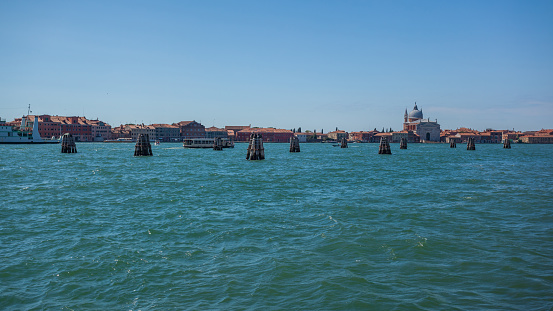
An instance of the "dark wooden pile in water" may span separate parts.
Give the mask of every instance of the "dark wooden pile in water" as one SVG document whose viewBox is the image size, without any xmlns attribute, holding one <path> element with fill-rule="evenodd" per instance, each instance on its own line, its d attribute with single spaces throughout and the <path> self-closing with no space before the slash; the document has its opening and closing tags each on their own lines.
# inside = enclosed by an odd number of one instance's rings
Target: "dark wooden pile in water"
<svg viewBox="0 0 553 311">
<path fill-rule="evenodd" d="M 391 151 L 390 146 L 386 138 L 382 137 L 380 142 L 378 154 L 392 154 Z"/>
<path fill-rule="evenodd" d="M 343 148 L 348 148 L 347 140 L 346 138 L 342 138 L 341 141 L 340 145 L 342 149 Z"/>
<path fill-rule="evenodd" d="M 405 138 L 401 138 L 400 145 L 400 149 L 407 149 L 407 139 Z"/>
<path fill-rule="evenodd" d="M 456 148 L 456 144 L 455 140 L 450 140 L 450 148 Z"/>
<path fill-rule="evenodd" d="M 61 153 L 77 153 L 77 150 L 74 137 L 69 133 L 65 133 L 62 137 L 62 144 Z"/>
<path fill-rule="evenodd" d="M 223 143 L 221 138 L 220 137 L 216 137 L 215 139 L 214 137 L 213 150 L 223 150 Z"/>
<path fill-rule="evenodd" d="M 475 150 L 475 144 L 474 139 L 473 137 L 469 137 L 467 143 L 467 150 Z"/>
<path fill-rule="evenodd" d="M 135 156 L 151 156 L 153 155 L 150 142 L 149 139 L 149 135 L 147 134 L 139 134 L 135 147 L 134 157 Z"/>
<path fill-rule="evenodd" d="M 294 136 L 290 138 L 290 152 L 300 152 L 300 148 L 299 139 L 295 136 Z"/>
<path fill-rule="evenodd" d="M 248 146 L 246 159 L 249 160 L 261 160 L 265 159 L 262 135 L 258 133 L 252 133 L 250 137 L 249 145 Z"/>
<path fill-rule="evenodd" d="M 503 148 L 506 149 L 511 149 L 511 144 L 509 139 L 505 139 L 503 142 Z"/>
</svg>

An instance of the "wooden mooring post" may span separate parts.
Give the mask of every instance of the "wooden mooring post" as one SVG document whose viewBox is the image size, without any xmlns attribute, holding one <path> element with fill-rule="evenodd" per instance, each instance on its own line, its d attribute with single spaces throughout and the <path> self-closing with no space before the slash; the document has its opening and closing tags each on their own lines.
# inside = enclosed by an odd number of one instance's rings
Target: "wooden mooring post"
<svg viewBox="0 0 553 311">
<path fill-rule="evenodd" d="M 402 139 L 401 137 L 400 145 L 400 149 L 407 149 L 407 140 L 404 136 Z"/>
<path fill-rule="evenodd" d="M 475 150 L 475 144 L 474 139 L 473 137 L 469 137 L 467 143 L 467 150 Z"/>
<path fill-rule="evenodd" d="M 391 151 L 390 146 L 386 138 L 382 137 L 380 142 L 378 154 L 392 154 Z"/>
<path fill-rule="evenodd" d="M 248 146 L 246 159 L 249 160 L 261 160 L 265 159 L 262 135 L 258 133 L 252 133 L 250 136 L 250 141 Z"/>
<path fill-rule="evenodd" d="M 77 150 L 74 137 L 69 133 L 65 133 L 62 137 L 62 141 L 61 143 L 62 147 L 61 149 L 61 153 L 77 153 Z"/>
<path fill-rule="evenodd" d="M 153 155 L 151 145 L 149 139 L 149 135 L 147 134 L 139 134 L 135 147 L 134 157 L 135 156 L 151 156 Z"/>
<path fill-rule="evenodd" d="M 505 139 L 503 142 L 503 148 L 506 149 L 511 149 L 511 144 L 509 139 Z"/>
<path fill-rule="evenodd" d="M 291 138 L 290 136 L 290 151 L 291 153 L 300 152 L 300 147 L 299 140 L 296 136 L 292 136 Z"/>
<path fill-rule="evenodd" d="M 456 148 L 456 144 L 455 140 L 450 140 L 450 148 Z"/>
<path fill-rule="evenodd" d="M 348 148 L 347 138 L 346 140 L 346 138 L 342 138 L 341 141 L 340 145 L 342 149 L 343 148 Z"/>
<path fill-rule="evenodd" d="M 216 137 L 215 139 L 214 137 L 213 150 L 223 150 L 223 146 L 222 139 L 220 137 Z"/>
</svg>

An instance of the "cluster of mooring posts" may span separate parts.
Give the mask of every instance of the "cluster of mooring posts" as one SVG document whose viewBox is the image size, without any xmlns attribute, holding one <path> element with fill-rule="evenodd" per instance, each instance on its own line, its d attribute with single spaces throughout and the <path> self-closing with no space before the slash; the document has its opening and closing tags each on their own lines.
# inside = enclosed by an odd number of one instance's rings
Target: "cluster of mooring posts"
<svg viewBox="0 0 553 311">
<path fill-rule="evenodd" d="M 346 138 L 342 138 L 341 140 L 340 147 L 343 148 L 348 148 L 347 140 Z"/>
<path fill-rule="evenodd" d="M 250 138 L 249 144 L 248 146 L 246 159 L 249 160 L 261 160 L 265 159 L 263 143 L 262 135 L 259 133 L 251 133 Z"/>
<path fill-rule="evenodd" d="M 401 137 L 400 145 L 400 149 L 407 149 L 407 140 L 404 136 L 402 139 Z"/>
<path fill-rule="evenodd" d="M 392 154 L 391 151 L 390 146 L 386 138 L 382 137 L 380 142 L 378 154 Z"/>
<path fill-rule="evenodd" d="M 291 153 L 300 152 L 300 149 L 299 140 L 296 136 L 292 136 L 290 139 L 290 151 Z"/>
<path fill-rule="evenodd" d="M 151 156 L 153 155 L 151 145 L 149 139 L 149 135 L 147 134 L 139 134 L 135 147 L 134 157 L 135 156 Z"/>
<path fill-rule="evenodd" d="M 223 146 L 222 139 L 220 137 L 216 137 L 215 139 L 214 137 L 213 150 L 223 150 Z"/>
<path fill-rule="evenodd" d="M 506 149 L 511 149 L 511 144 L 509 139 L 505 139 L 503 143 L 503 148 Z"/>
<path fill-rule="evenodd" d="M 473 137 L 469 137 L 467 141 L 467 150 L 475 150 L 475 144 L 474 139 Z"/>
<path fill-rule="evenodd" d="M 61 147 L 61 153 L 77 153 L 77 150 L 74 137 L 69 133 L 65 133 L 62 137 Z"/>
<path fill-rule="evenodd" d="M 251 133 L 246 158 L 248 160 L 261 160 L 265 159 L 262 135 L 259 133 Z M 135 147 L 134 156 L 152 156 L 153 154 L 148 134 L 139 134 Z M 74 137 L 70 133 L 66 133 L 61 137 L 62 153 L 77 153 L 77 150 Z M 386 137 L 381 137 L 378 154 L 392 154 L 390 146 Z M 300 146 L 299 139 L 295 136 L 290 138 L 290 152 L 293 153 L 300 152 Z M 218 137 L 214 139 L 213 150 L 223 150 L 223 140 Z M 467 150 L 475 150 L 475 141 L 473 137 L 469 137 L 467 140 Z M 407 149 L 407 138 L 401 138 L 400 143 L 400 149 Z M 511 144 L 510 140 L 506 139 L 503 142 L 503 149 L 511 149 Z M 340 144 L 341 148 L 348 148 L 347 139 L 342 138 Z M 456 143 L 454 140 L 450 140 L 450 148 L 456 148 Z"/>
</svg>

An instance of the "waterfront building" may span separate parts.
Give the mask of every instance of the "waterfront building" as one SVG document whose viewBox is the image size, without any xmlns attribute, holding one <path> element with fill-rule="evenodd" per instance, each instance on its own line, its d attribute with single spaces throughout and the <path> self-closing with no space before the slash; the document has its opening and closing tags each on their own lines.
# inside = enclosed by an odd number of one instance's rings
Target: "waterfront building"
<svg viewBox="0 0 553 311">
<path fill-rule="evenodd" d="M 459 138 L 459 141 L 463 143 L 467 143 L 469 140 L 469 138 L 472 138 L 476 144 L 477 143 L 480 141 L 480 136 L 478 132 L 474 133 L 466 132 L 460 132 L 462 133 L 457 133 L 455 136 Z"/>
<path fill-rule="evenodd" d="M 387 138 L 385 139 L 389 142 L 391 142 L 393 133 L 389 132 L 382 132 L 374 135 L 374 142 L 380 142 L 382 138 Z"/>
<path fill-rule="evenodd" d="M 205 130 L 205 126 L 195 121 L 182 121 L 176 124 L 179 127 L 180 131 L 180 139 L 182 140 L 190 138 L 205 138 L 206 133 Z"/>
<path fill-rule="evenodd" d="M 287 143 L 291 140 L 289 139 L 295 135 L 292 131 L 283 129 L 267 128 L 247 128 L 241 130 L 236 133 L 236 141 L 240 141 L 244 142 L 249 141 L 250 135 L 253 133 L 258 134 L 256 133 L 262 134 L 263 142 L 278 142 Z"/>
<path fill-rule="evenodd" d="M 84 117 L 73 116 L 71 117 L 64 117 L 56 118 L 55 115 L 52 119 L 61 121 L 61 133 L 65 134 L 66 133 L 72 134 L 76 141 L 89 142 L 93 141 L 92 130 L 92 126 L 86 123 Z"/>
<path fill-rule="evenodd" d="M 538 131 L 533 134 L 529 135 L 520 136 L 521 142 L 531 144 L 552 144 L 553 142 L 553 129 L 543 129 L 539 131 Z"/>
<path fill-rule="evenodd" d="M 324 132 L 318 133 L 318 132 L 313 136 L 316 136 L 316 141 L 321 142 L 328 140 L 328 138 L 327 134 L 322 133 Z"/>
<path fill-rule="evenodd" d="M 447 131 L 448 135 L 445 142 L 448 143 L 452 142 L 452 141 L 456 143 L 467 143 L 469 138 L 473 138 L 475 142 L 479 142 L 480 140 L 480 136 L 478 131 L 471 129 L 462 127 L 456 130 L 451 130 Z"/>
<path fill-rule="evenodd" d="M 423 109 L 419 110 L 416 103 L 413 109 L 410 113 L 407 113 L 407 109 L 405 109 L 404 117 L 403 130 L 406 131 L 412 131 L 420 137 L 420 141 L 431 141 L 436 142 L 440 141 L 440 126 L 437 121 L 432 121 L 429 119 L 424 119 L 422 110 Z"/>
<path fill-rule="evenodd" d="M 64 134 L 61 127 L 62 119 L 65 117 L 54 116 L 55 120 L 49 115 L 40 115 L 38 116 L 29 116 L 28 119 L 34 122 L 35 118 L 38 118 L 38 125 L 40 136 L 44 138 L 60 137 Z M 16 121 L 18 120 L 20 119 L 16 119 Z M 75 133 L 70 133 L 73 134 Z"/>
<path fill-rule="evenodd" d="M 227 131 L 227 135 L 228 139 L 232 140 L 233 142 L 235 139 L 235 134 L 234 130 L 225 130 Z"/>
<path fill-rule="evenodd" d="M 228 131 L 223 128 L 219 128 L 212 126 L 213 127 L 206 128 L 205 130 L 206 136 L 204 137 L 209 138 L 228 138 Z"/>
<path fill-rule="evenodd" d="M 313 133 L 297 132 L 293 134 L 295 135 L 294 136 L 298 138 L 298 140 L 300 143 L 304 143 L 307 142 L 308 135 L 313 136 Z"/>
<path fill-rule="evenodd" d="M 402 140 L 401 139 L 405 138 L 408 143 L 416 143 L 420 142 L 420 137 L 413 132 L 414 131 L 403 130 L 401 131 L 392 132 L 391 140 L 387 140 L 390 142 L 394 143 L 398 143 Z"/>
<path fill-rule="evenodd" d="M 478 133 L 480 134 L 480 139 L 479 143 L 501 143 L 503 134 L 502 131 L 489 129 L 486 129 L 486 131 Z"/>
<path fill-rule="evenodd" d="M 150 125 L 153 126 L 155 130 L 155 134 L 154 139 L 159 141 L 166 142 L 179 141 L 180 139 L 180 130 L 179 126 L 170 124 L 154 124 Z"/>
<path fill-rule="evenodd" d="M 504 130 L 502 134 L 502 139 L 503 141 L 507 140 L 514 141 L 518 141 L 520 136 L 524 136 L 521 134 L 523 133 L 519 131 L 519 132 L 507 130 Z"/>
<path fill-rule="evenodd" d="M 301 143 L 305 138 L 305 142 L 310 143 L 316 142 L 320 142 L 327 139 L 326 134 L 318 133 L 314 131 L 315 132 L 304 132 L 294 133 Z"/>
<path fill-rule="evenodd" d="M 327 135 L 328 139 L 336 141 L 340 141 L 345 138 L 346 139 L 350 138 L 349 137 L 349 134 L 346 132 L 342 130 L 338 130 L 327 133 Z"/>
<path fill-rule="evenodd" d="M 39 132 L 42 137 L 54 137 L 59 138 L 65 133 L 71 134 L 77 142 L 89 142 L 94 141 L 94 137 L 92 133 L 92 125 L 87 122 L 88 121 L 85 117 L 71 116 L 61 116 L 39 115 L 29 115 L 27 118 L 27 124 L 22 126 L 30 127 L 36 119 L 38 123 Z"/>
<path fill-rule="evenodd" d="M 349 133 L 349 139 L 350 141 L 363 142 L 373 142 L 374 140 L 374 136 L 380 132 L 374 130 L 372 131 L 363 131 L 353 132 Z"/>
<path fill-rule="evenodd" d="M 435 142 L 440 142 L 440 125 L 435 121 L 431 121 L 428 119 L 426 120 L 421 120 L 419 121 L 415 131 L 418 136 L 422 142 L 428 141 Z"/>
<path fill-rule="evenodd" d="M 126 139 L 130 140 L 131 138 L 131 132 L 129 128 L 127 128 L 127 125 L 120 125 L 120 126 L 113 128 L 112 127 L 111 135 L 112 139 L 116 140 L 119 139 Z"/>
<path fill-rule="evenodd" d="M 250 128 L 251 126 L 249 125 L 247 126 L 225 126 L 225 130 L 227 131 L 228 138 L 233 141 L 236 140 L 236 133 L 244 129 Z"/>
<path fill-rule="evenodd" d="M 452 130 L 445 129 L 447 130 L 442 130 L 440 134 L 440 140 L 441 142 L 445 142 L 450 143 L 450 137 L 451 137 L 455 134 L 452 134 Z"/>
<path fill-rule="evenodd" d="M 91 125 L 91 130 L 92 136 L 94 141 L 102 141 L 111 139 L 111 125 L 97 119 L 95 120 L 87 120 L 84 122 Z"/>
<path fill-rule="evenodd" d="M 150 139 L 150 140 L 154 140 L 156 131 L 154 126 L 142 124 L 128 124 L 130 125 L 125 125 L 126 129 L 130 131 L 132 140 L 136 141 L 141 134 L 145 135 L 147 134 Z"/>
<path fill-rule="evenodd" d="M 462 127 L 455 130 L 446 130 L 442 131 L 441 136 L 441 141 L 447 143 L 453 142 L 458 143 L 466 143 L 469 138 L 473 138 L 476 143 L 501 143 L 505 137 L 509 137 L 509 131 L 498 130 L 488 129 L 482 132 L 468 128 Z"/>
<path fill-rule="evenodd" d="M 475 137 L 478 135 L 478 131 L 467 128 L 462 127 L 455 130 L 444 130 L 441 134 L 441 141 L 448 143 L 452 142 L 459 143 L 466 143 L 469 136 L 470 137 Z"/>
<path fill-rule="evenodd" d="M 225 126 L 225 130 L 232 130 L 236 132 L 240 131 L 244 129 L 247 129 L 251 127 L 250 125 L 246 126 Z"/>
</svg>

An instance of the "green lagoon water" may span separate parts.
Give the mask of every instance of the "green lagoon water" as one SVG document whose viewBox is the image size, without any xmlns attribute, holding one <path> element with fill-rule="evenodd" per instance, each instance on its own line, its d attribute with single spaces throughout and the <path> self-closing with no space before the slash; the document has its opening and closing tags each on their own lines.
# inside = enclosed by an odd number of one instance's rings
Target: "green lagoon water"
<svg viewBox="0 0 553 311">
<path fill-rule="evenodd" d="M 553 301 L 553 145 L 515 145 L 507 151 L 500 144 L 477 145 L 474 152 L 459 144 L 455 150 L 444 144 L 410 144 L 407 150 L 399 150 L 398 144 L 392 144 L 393 155 L 377 155 L 378 144 L 352 144 L 345 150 L 326 144 L 301 144 L 301 153 L 289 154 L 287 144 L 266 144 L 266 161 L 245 161 L 246 143 L 223 151 L 185 149 L 179 144 L 152 145 L 154 157 L 133 157 L 134 144 L 78 143 L 78 154 L 60 154 L 61 146 L 0 145 L 0 310 L 288 310 L 552 310 Z"/>
</svg>

